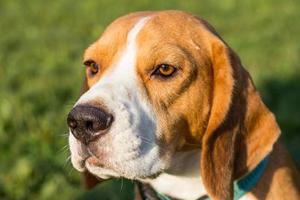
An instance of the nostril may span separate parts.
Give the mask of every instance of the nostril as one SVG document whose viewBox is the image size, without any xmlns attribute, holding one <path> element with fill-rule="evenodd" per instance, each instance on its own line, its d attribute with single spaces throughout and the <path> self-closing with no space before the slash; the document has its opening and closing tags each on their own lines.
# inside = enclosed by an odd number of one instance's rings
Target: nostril
<svg viewBox="0 0 300 200">
<path fill-rule="evenodd" d="M 85 129 L 91 132 L 95 132 L 93 133 L 100 131 L 106 130 L 110 125 L 112 121 L 112 117 L 108 117 L 107 119 L 102 117 L 92 120 L 86 120 L 84 123 L 84 125 Z"/>
<path fill-rule="evenodd" d="M 72 129 L 76 129 L 78 125 L 77 121 L 75 119 L 68 117 L 67 122 L 68 126 Z"/>
<path fill-rule="evenodd" d="M 70 121 L 69 126 L 73 129 L 75 129 L 77 126 L 77 122 L 75 120 L 71 120 L 73 121 Z"/>
<path fill-rule="evenodd" d="M 85 123 L 85 127 L 87 130 L 94 131 L 95 129 L 94 124 L 96 124 L 92 122 L 94 121 L 87 120 Z"/>
</svg>

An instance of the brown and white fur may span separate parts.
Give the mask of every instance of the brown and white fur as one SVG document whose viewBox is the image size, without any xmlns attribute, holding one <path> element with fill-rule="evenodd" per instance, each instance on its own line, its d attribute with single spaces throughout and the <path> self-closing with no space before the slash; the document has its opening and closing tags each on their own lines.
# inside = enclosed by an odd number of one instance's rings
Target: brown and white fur
<svg viewBox="0 0 300 200">
<path fill-rule="evenodd" d="M 274 116 L 263 103 L 248 73 L 243 67 L 239 58 L 207 22 L 192 15 L 178 11 L 162 11 L 160 12 L 140 12 L 127 15 L 116 20 L 109 26 L 99 39 L 86 50 L 83 60 L 94 60 L 100 68 L 98 74 L 90 75 L 87 67 L 85 91 L 75 105 L 88 104 L 103 107 L 114 116 L 114 121 L 108 132 L 87 145 L 83 144 L 70 133 L 69 138 L 72 165 L 81 172 L 87 171 L 100 179 L 107 179 L 113 177 L 124 177 L 148 183 L 157 191 L 175 198 L 184 199 L 194 199 L 207 194 L 214 200 L 233 199 L 233 181 L 242 177 L 255 168 L 260 161 L 270 154 L 270 160 L 264 174 L 255 188 L 241 199 L 300 199 L 299 175 L 284 148 L 277 143 L 280 131 Z M 161 64 L 168 64 L 176 67 L 176 73 L 170 78 L 156 77 L 152 72 Z"/>
</svg>

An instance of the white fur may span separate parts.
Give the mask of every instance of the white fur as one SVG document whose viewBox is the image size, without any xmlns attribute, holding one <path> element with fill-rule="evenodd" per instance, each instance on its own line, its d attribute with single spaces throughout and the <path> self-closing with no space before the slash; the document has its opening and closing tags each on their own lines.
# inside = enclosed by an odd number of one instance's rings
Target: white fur
<svg viewBox="0 0 300 200">
<path fill-rule="evenodd" d="M 239 199 L 240 200 L 259 200 L 255 197 L 256 196 L 252 194 L 252 193 L 248 193 L 246 194 Z"/>
<path fill-rule="evenodd" d="M 99 142 L 99 148 L 109 148 L 109 166 L 113 166 L 113 171 L 108 172 L 108 169 L 104 169 L 86 164 L 89 171 L 100 177 L 113 176 L 117 174 L 128 178 L 132 178 L 151 175 L 165 168 L 165 160 L 160 159 L 159 148 L 156 142 L 156 119 L 147 100 L 143 94 L 144 93 L 138 83 L 136 68 L 136 53 L 137 55 L 136 39 L 137 35 L 150 18 L 146 17 L 139 20 L 128 34 L 126 47 L 117 62 L 113 64 L 110 68 L 96 84 L 79 99 L 76 105 L 91 102 L 89 101 L 98 100 L 103 103 L 114 116 L 114 121 L 108 133 L 111 139 L 109 144 L 104 144 Z M 79 165 L 85 157 L 79 154 L 83 145 L 78 145 L 74 137 L 70 134 L 71 159 L 73 164 L 76 169 L 81 169 Z"/>
<path fill-rule="evenodd" d="M 166 172 L 158 176 L 157 178 L 153 179 L 141 180 L 148 183 L 157 191 L 161 193 L 165 194 L 174 198 L 190 200 L 196 199 L 203 196 L 207 194 L 201 179 L 200 172 L 200 150 L 193 150 L 195 151 L 176 153 L 173 157 L 173 159 L 171 164 L 171 168 Z"/>
<path fill-rule="evenodd" d="M 86 149 L 82 148 L 82 146 L 80 142 L 70 133 L 69 136 L 69 146 L 71 153 L 71 161 L 75 169 L 81 172 L 84 171 L 84 159 L 88 157 L 88 153 L 87 153 Z"/>
</svg>

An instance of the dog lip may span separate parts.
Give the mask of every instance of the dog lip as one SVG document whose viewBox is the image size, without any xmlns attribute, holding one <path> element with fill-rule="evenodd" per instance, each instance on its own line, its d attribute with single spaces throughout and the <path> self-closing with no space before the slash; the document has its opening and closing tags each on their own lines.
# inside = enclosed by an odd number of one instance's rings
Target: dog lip
<svg viewBox="0 0 300 200">
<path fill-rule="evenodd" d="M 89 157 L 84 161 L 92 165 L 96 166 L 103 167 L 103 166 L 99 159 L 95 156 L 90 156 L 92 157 Z"/>
</svg>

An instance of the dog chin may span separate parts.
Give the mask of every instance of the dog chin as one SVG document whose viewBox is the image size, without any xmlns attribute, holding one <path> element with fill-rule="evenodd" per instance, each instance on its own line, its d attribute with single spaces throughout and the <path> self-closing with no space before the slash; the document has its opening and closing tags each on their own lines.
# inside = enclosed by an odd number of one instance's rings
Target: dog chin
<svg viewBox="0 0 300 200">
<path fill-rule="evenodd" d="M 90 157 L 85 160 L 85 169 L 89 171 L 90 173 L 99 178 L 104 179 L 114 178 L 123 177 L 128 179 L 137 180 L 149 178 L 151 179 L 156 177 L 161 173 L 163 172 L 162 168 L 149 170 L 144 170 L 132 167 L 126 167 L 122 166 L 122 168 L 118 168 L 110 167 L 103 166 L 97 158 L 93 156 L 94 157 Z"/>
<path fill-rule="evenodd" d="M 85 166 L 88 171 L 95 176 L 102 179 L 108 179 L 114 177 L 120 177 L 120 175 L 114 171 L 112 170 L 101 167 L 95 165 L 90 163 L 91 162 L 86 162 Z"/>
</svg>

